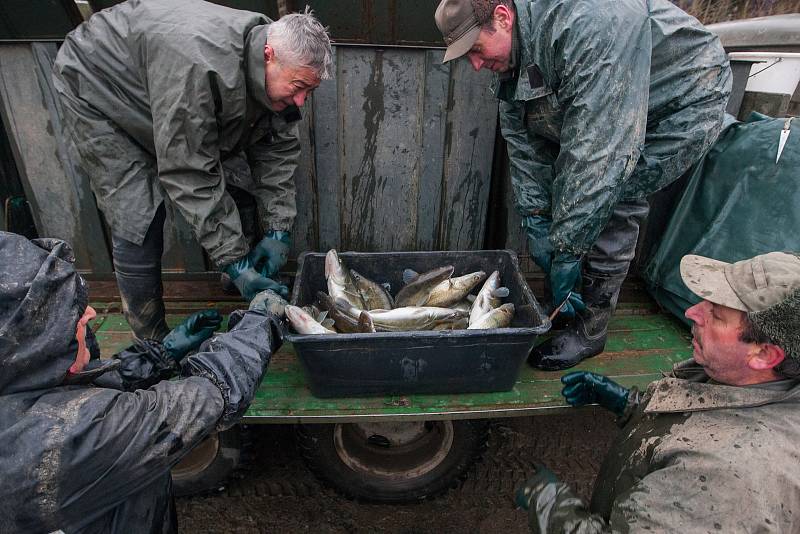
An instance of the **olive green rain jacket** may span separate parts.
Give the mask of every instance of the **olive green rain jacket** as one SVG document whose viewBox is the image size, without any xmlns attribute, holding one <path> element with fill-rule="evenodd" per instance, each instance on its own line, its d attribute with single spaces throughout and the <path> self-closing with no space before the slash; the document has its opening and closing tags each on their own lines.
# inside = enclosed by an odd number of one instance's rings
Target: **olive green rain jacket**
<svg viewBox="0 0 800 534">
<path fill-rule="evenodd" d="M 574 495 L 565 483 L 551 483 L 531 502 L 529 514 L 531 531 L 538 533 L 664 532 L 687 533 L 800 533 L 800 381 L 788 380 L 746 387 L 737 387 L 711 383 L 699 365 L 691 360 L 676 366 L 671 376 L 652 383 L 645 394 L 645 401 L 635 409 L 613 445 L 599 473 L 590 507 Z"/>
<path fill-rule="evenodd" d="M 226 265 L 249 253 L 237 208 L 225 186 L 233 184 L 254 194 L 262 229 L 291 230 L 296 211 L 293 175 L 300 153 L 296 122 L 300 114 L 295 106 L 277 114 L 269 110 L 265 84 L 264 47 L 269 19 L 260 14 L 232 9 L 197 0 L 131 0 L 99 12 L 68 35 L 54 63 L 54 80 L 64 111 L 64 132 L 80 167 L 84 169 L 113 234 L 140 245 L 160 203 L 167 197 L 192 227 L 201 245 L 218 265 Z"/>
<path fill-rule="evenodd" d="M 517 209 L 522 216 L 541 214 L 552 217 L 550 238 L 555 250 L 578 254 L 586 253 L 596 240 L 618 201 L 642 198 L 674 181 L 698 160 L 718 136 L 731 87 L 731 73 L 720 41 L 696 20 L 665 0 L 515 0 L 516 11 L 514 69 L 495 78 L 494 91 L 500 101 L 500 127 L 507 142 Z"/>
</svg>

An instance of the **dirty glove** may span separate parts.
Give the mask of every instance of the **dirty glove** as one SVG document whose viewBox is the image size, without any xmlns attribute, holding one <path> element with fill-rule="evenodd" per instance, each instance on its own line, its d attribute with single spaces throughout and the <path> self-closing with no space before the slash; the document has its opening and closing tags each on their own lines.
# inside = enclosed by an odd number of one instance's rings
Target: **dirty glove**
<svg viewBox="0 0 800 534">
<path fill-rule="evenodd" d="M 536 499 L 538 495 L 547 485 L 560 483 L 557 476 L 550 470 L 540 463 L 534 463 L 536 472 L 524 485 L 517 489 L 515 499 L 516 507 L 528 510 L 532 501 Z"/>
<path fill-rule="evenodd" d="M 250 254 L 239 260 L 227 265 L 222 268 L 222 271 L 230 276 L 231 280 L 245 299 L 249 301 L 259 292 L 267 289 L 271 289 L 285 298 L 288 297 L 288 288 L 285 286 L 269 278 L 265 277 L 254 269 Z"/>
<path fill-rule="evenodd" d="M 179 361 L 189 352 L 198 348 L 202 342 L 211 337 L 215 330 L 220 326 L 222 319 L 218 312 L 212 309 L 194 313 L 165 336 L 163 343 L 164 350 L 174 361 Z"/>
<path fill-rule="evenodd" d="M 596 403 L 612 412 L 618 416 L 622 416 L 628 403 L 630 390 L 624 387 L 605 376 L 587 371 L 575 371 L 562 376 L 561 381 L 565 386 L 561 392 L 569 405 L 579 407 L 588 404 Z"/>
<path fill-rule="evenodd" d="M 568 319 L 574 317 L 577 312 L 585 311 L 585 305 L 578 290 L 581 280 L 582 262 L 580 256 L 564 253 L 559 253 L 554 256 L 550 269 L 549 277 L 554 309 L 563 303 L 569 294 L 569 299 L 560 310 L 561 315 Z"/>
<path fill-rule="evenodd" d="M 523 218 L 522 225 L 525 229 L 527 238 L 529 252 L 533 260 L 546 274 L 550 273 L 553 254 L 553 247 L 549 239 L 551 221 L 544 217 L 536 215 L 537 216 L 528 216 Z"/>
<path fill-rule="evenodd" d="M 289 303 L 282 297 L 271 290 L 266 290 L 257 294 L 251 301 L 249 306 L 249 310 L 253 310 L 274 315 L 279 318 L 283 319 L 286 317 L 285 308 Z"/>
<path fill-rule="evenodd" d="M 273 278 L 287 262 L 289 250 L 291 245 L 291 234 L 285 231 L 269 230 L 264 237 L 253 249 L 250 253 L 250 258 L 253 265 L 265 278 Z"/>
</svg>

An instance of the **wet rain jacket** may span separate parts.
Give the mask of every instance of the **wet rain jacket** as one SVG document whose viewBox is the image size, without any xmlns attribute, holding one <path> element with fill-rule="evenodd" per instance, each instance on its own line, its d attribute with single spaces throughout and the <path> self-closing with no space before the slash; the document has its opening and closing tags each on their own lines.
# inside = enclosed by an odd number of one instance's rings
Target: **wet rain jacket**
<svg viewBox="0 0 800 534">
<path fill-rule="evenodd" d="M 176 525 L 171 493 L 170 468 L 209 432 L 233 425 L 250 403 L 271 356 L 280 345 L 271 317 L 255 312 L 235 312 L 228 321 L 234 325 L 228 333 L 213 336 L 179 368 L 156 342 L 140 342 L 105 361 L 92 360 L 89 370 L 78 376 L 65 377 L 77 354 L 76 325 L 89 300 L 86 286 L 74 269 L 72 251 L 66 243 L 56 239 L 30 241 L 18 235 L 0 232 L 0 474 L 0 533 L 82 532 L 87 533 L 175 532 Z M 179 373 L 182 379 L 165 380 Z"/>
<path fill-rule="evenodd" d="M 541 214 L 552 219 L 550 238 L 555 250 L 579 255 L 587 253 L 606 224 L 615 204 L 623 199 L 641 199 L 674 181 L 697 161 L 718 136 L 731 86 L 731 73 L 720 41 L 697 21 L 666 0 L 515 0 L 515 70 L 495 76 L 494 92 L 500 100 L 500 128 L 507 143 L 517 210 L 523 216 Z"/>
<path fill-rule="evenodd" d="M 792 379 L 756 386 L 738 387 L 711 383 L 699 365 L 691 360 L 678 365 L 671 376 L 650 384 L 643 402 L 633 412 L 611 449 L 599 473 L 590 508 L 563 483 L 551 483 L 530 503 L 530 531 L 539 533 L 662 532 L 698 533 L 769 532 L 800 532 L 800 383 Z"/>
<path fill-rule="evenodd" d="M 95 14 L 67 36 L 54 63 L 54 82 L 64 113 L 63 133 L 74 157 L 87 174 L 99 204 L 114 235 L 140 245 L 158 207 L 165 197 L 180 211 L 213 261 L 222 266 L 243 257 L 249 250 L 234 201 L 225 186 L 234 184 L 254 194 L 262 229 L 291 230 L 296 211 L 293 175 L 300 153 L 296 120 L 301 116 L 295 106 L 276 114 L 269 110 L 265 86 L 264 47 L 269 19 L 261 14 L 232 9 L 197 0 L 130 0 Z"/>
</svg>

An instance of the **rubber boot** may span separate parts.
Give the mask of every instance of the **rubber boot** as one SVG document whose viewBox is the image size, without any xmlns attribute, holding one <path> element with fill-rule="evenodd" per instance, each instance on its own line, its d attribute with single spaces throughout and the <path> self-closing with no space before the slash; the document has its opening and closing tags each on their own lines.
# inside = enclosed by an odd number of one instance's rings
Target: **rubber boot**
<svg viewBox="0 0 800 534">
<path fill-rule="evenodd" d="M 123 313 L 134 335 L 139 339 L 152 339 L 160 341 L 170 332 L 165 320 L 165 308 L 163 300 L 163 287 L 161 277 L 161 257 L 163 253 L 163 230 L 165 215 L 163 203 L 158 209 L 141 245 L 113 236 L 112 240 L 114 269 L 122 304 Z"/>
<path fill-rule="evenodd" d="M 608 323 L 614 311 L 625 275 L 609 277 L 584 273 L 582 295 L 587 306 L 585 311 L 578 313 L 565 330 L 559 332 L 532 351 L 528 361 L 533 366 L 543 370 L 561 370 L 573 367 L 583 360 L 603 352 L 607 338 Z"/>
<path fill-rule="evenodd" d="M 620 289 L 635 253 L 640 226 L 650 208 L 645 200 L 620 201 L 615 207 L 609 220 L 585 260 L 581 293 L 587 309 L 577 315 L 566 327 L 541 345 L 533 349 L 528 360 L 529 364 L 542 370 L 560 370 L 573 367 L 586 358 L 599 354 L 604 348 L 607 336 L 607 326 L 616 306 Z"/>
</svg>

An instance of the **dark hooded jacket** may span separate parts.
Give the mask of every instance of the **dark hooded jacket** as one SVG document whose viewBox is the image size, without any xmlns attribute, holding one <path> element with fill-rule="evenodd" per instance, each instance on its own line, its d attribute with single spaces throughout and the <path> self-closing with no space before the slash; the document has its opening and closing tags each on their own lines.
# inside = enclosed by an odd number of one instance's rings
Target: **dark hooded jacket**
<svg viewBox="0 0 800 534">
<path fill-rule="evenodd" d="M 89 370 L 76 376 L 66 373 L 77 355 L 76 326 L 88 303 L 87 287 L 74 268 L 72 251 L 66 243 L 55 239 L 30 240 L 14 234 L 0 232 L 0 474 L 0 532 L 171 532 L 177 530 L 171 495 L 170 468 L 209 432 L 233 425 L 251 402 L 272 353 L 281 344 L 273 318 L 256 312 L 235 313 L 230 317 L 231 331 L 209 338 L 181 367 L 170 359 L 157 342 L 141 342 L 107 360 L 91 362 Z M 180 373 L 180 380 L 164 380 Z"/>
</svg>

